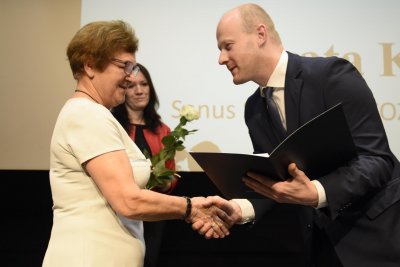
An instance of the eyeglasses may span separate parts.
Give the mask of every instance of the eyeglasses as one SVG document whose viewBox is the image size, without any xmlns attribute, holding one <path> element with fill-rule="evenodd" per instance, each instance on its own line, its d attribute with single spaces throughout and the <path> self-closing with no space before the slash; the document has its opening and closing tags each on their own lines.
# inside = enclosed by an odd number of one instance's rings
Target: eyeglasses
<svg viewBox="0 0 400 267">
<path fill-rule="evenodd" d="M 124 61 L 116 58 L 112 58 L 111 61 L 117 62 L 123 64 L 124 64 L 124 70 L 125 74 L 129 75 L 133 72 L 136 77 L 137 74 L 140 70 L 139 66 L 136 64 L 131 63 L 133 62 L 128 61 Z"/>
</svg>

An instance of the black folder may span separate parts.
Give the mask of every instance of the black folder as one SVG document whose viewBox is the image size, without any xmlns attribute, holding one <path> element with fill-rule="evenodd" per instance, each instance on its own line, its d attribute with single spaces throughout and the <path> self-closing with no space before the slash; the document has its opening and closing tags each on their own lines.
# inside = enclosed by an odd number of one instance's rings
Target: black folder
<svg viewBox="0 0 400 267">
<path fill-rule="evenodd" d="M 263 197 L 244 185 L 242 179 L 247 171 L 251 171 L 260 173 L 270 178 L 283 181 L 289 177 L 287 167 L 292 162 L 296 163 L 299 169 L 303 170 L 310 179 L 315 179 L 328 173 L 345 164 L 357 155 L 355 147 L 343 110 L 342 105 L 339 103 L 304 124 L 291 134 L 268 155 L 228 153 L 210 152 L 190 152 L 191 155 L 226 198 L 246 198 Z"/>
</svg>

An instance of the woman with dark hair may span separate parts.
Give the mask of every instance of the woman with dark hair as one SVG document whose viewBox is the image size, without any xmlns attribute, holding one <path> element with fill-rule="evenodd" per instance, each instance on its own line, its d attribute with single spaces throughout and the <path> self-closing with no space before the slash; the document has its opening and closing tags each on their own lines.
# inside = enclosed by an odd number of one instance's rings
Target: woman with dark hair
<svg viewBox="0 0 400 267">
<path fill-rule="evenodd" d="M 142 64 L 138 63 L 139 71 L 136 75 L 130 77 L 131 84 L 126 93 L 125 102 L 112 109 L 112 113 L 136 144 L 147 157 L 159 153 L 163 146 L 161 141 L 164 136 L 168 135 L 171 131 L 169 127 L 161 121 L 161 117 L 157 112 L 159 105 L 159 101 L 149 72 Z M 162 187 L 155 188 L 159 192 L 169 193 L 176 185 L 177 179 L 175 178 L 168 184 Z M 175 169 L 175 161 L 171 160 L 166 163 L 166 167 L 170 169 Z"/>
<path fill-rule="evenodd" d="M 136 144 L 146 156 L 150 156 L 159 153 L 163 146 L 161 139 L 170 133 L 170 128 L 161 121 L 161 116 L 156 112 L 159 106 L 159 102 L 149 71 L 142 65 L 138 63 L 139 68 L 139 72 L 135 75 L 129 77 L 131 84 L 126 92 L 125 102 L 112 109 L 113 116 L 118 120 L 129 135 Z M 165 223 L 164 221 L 159 221 L 155 222 L 144 222 L 144 236 L 146 244 L 146 253 L 144 263 L 144 267 L 148 267 L 157 266 L 158 255 L 161 245 L 163 231 Z M 164 186 L 157 187 L 152 190 L 164 193 L 171 193 L 177 182 L 177 176 L 173 180 Z M 166 161 L 166 166 L 170 169 L 175 169 L 175 160 Z"/>
</svg>

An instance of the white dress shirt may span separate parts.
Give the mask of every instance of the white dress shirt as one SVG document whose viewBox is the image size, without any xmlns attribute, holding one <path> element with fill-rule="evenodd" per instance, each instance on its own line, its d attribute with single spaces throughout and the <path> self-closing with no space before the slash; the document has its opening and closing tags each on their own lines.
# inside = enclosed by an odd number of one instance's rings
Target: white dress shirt
<svg viewBox="0 0 400 267">
<path fill-rule="evenodd" d="M 274 87 L 272 97 L 278 107 L 282 122 L 285 129 L 287 129 L 285 111 L 284 93 L 284 89 L 286 73 L 288 62 L 288 55 L 286 51 L 283 51 L 277 65 L 274 70 L 269 79 L 267 85 L 260 85 L 260 93 L 262 97 L 265 97 L 262 89 L 266 87 Z M 250 201 L 246 199 L 231 199 L 240 205 L 242 213 L 242 219 L 241 223 L 245 223 L 254 220 L 255 214 L 254 209 Z M 327 201 L 325 191 L 321 183 L 317 180 L 310 181 L 315 185 L 318 193 L 318 204 L 317 209 L 327 206 Z"/>
</svg>

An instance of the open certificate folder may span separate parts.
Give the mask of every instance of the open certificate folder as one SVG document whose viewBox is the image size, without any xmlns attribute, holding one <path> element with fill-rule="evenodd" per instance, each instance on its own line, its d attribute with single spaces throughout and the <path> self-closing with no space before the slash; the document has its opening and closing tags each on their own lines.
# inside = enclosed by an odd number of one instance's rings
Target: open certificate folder
<svg viewBox="0 0 400 267">
<path fill-rule="evenodd" d="M 272 151 L 270 155 L 264 154 L 259 155 L 255 154 L 243 154 L 211 152 L 189 152 L 192 156 L 226 198 L 241 198 L 262 197 L 249 188 L 244 185 L 242 178 L 248 170 L 259 173 L 276 180 L 286 180 L 289 176 L 287 169 L 288 165 L 293 162 L 311 179 L 315 179 L 332 171 L 349 161 L 357 155 L 354 144 L 343 110 L 342 105 L 339 103 L 306 123 L 300 127 L 290 135 Z"/>
</svg>

